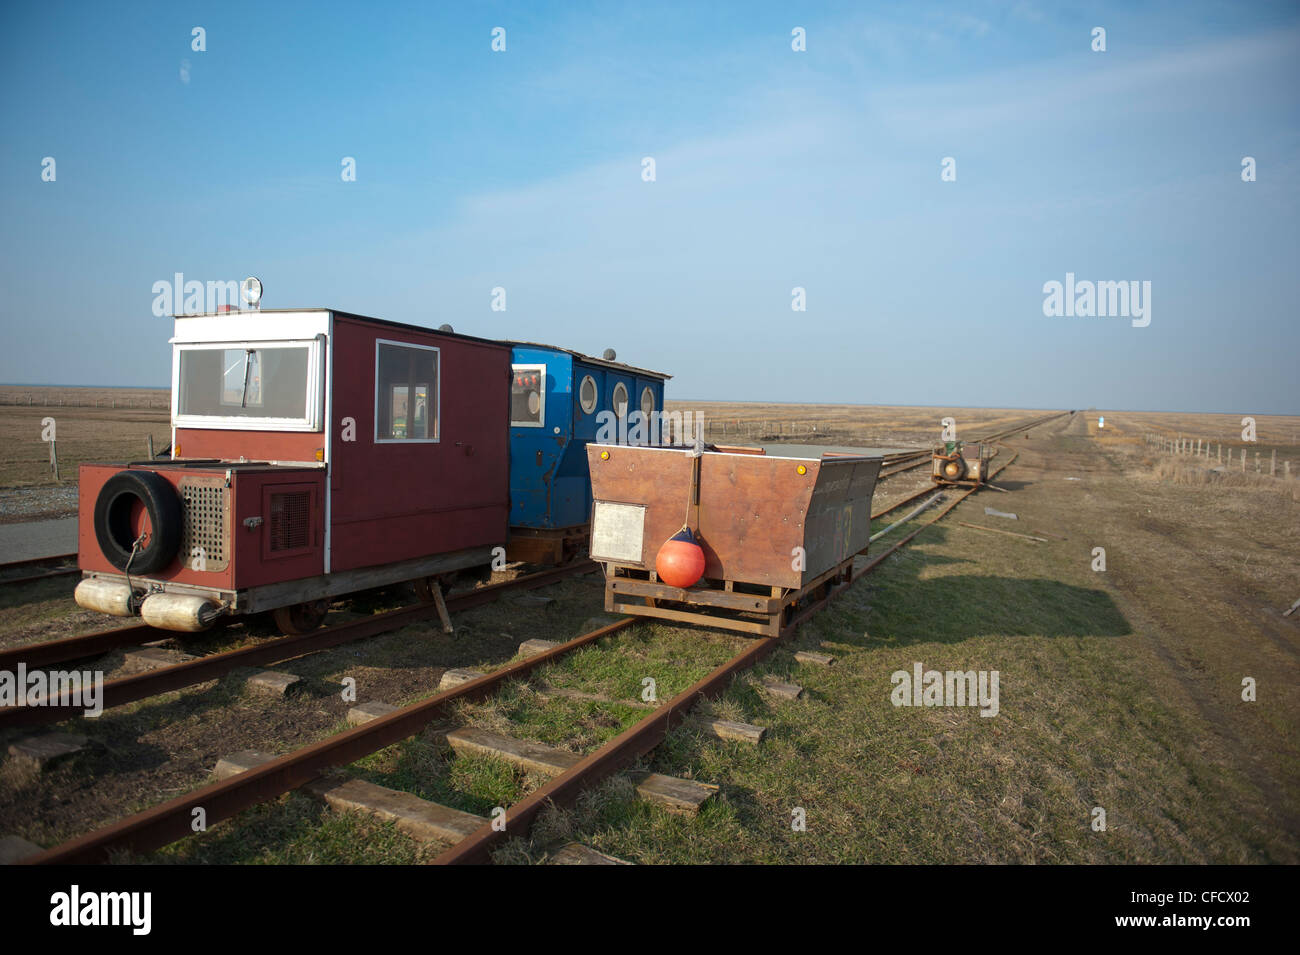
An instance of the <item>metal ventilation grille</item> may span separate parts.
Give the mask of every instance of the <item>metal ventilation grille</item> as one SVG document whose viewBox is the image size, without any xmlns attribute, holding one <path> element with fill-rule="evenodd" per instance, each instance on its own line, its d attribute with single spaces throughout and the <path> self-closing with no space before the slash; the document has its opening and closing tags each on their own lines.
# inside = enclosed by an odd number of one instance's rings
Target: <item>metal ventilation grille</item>
<svg viewBox="0 0 1300 955">
<path fill-rule="evenodd" d="M 270 548 L 272 552 L 304 549 L 310 545 L 310 514 L 311 492 L 272 493 L 270 497 Z"/>
<path fill-rule="evenodd" d="M 209 485 L 182 481 L 180 487 L 183 509 L 183 528 L 180 558 L 186 566 L 196 570 L 219 571 L 228 567 L 229 553 L 227 530 L 229 503 L 229 490 L 222 484 Z"/>
</svg>

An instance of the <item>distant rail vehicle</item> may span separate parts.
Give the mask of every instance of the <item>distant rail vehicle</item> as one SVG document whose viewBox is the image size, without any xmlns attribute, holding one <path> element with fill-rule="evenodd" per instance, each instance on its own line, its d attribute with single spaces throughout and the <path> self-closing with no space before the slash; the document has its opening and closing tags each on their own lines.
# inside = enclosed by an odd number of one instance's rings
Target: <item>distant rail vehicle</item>
<svg viewBox="0 0 1300 955">
<path fill-rule="evenodd" d="M 934 451 L 932 458 L 932 480 L 939 484 L 948 485 L 977 486 L 986 482 L 992 450 L 987 443 L 949 441 Z"/>
</svg>

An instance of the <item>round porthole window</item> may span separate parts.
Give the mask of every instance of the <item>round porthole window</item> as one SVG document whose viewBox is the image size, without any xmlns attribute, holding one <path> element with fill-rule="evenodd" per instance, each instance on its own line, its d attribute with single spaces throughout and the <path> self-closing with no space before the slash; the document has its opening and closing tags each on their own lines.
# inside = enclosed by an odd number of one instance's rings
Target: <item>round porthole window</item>
<svg viewBox="0 0 1300 955">
<path fill-rule="evenodd" d="M 591 414 L 595 411 L 598 401 L 598 389 L 594 378 L 590 375 L 586 375 L 581 382 L 579 393 L 579 399 L 581 410 L 586 414 Z"/>
<path fill-rule="evenodd" d="M 643 414 L 648 418 L 652 415 L 655 410 L 655 401 L 653 392 L 650 387 L 645 387 L 641 393 L 640 408 Z"/>
<path fill-rule="evenodd" d="M 626 415 L 628 402 L 628 391 L 625 385 L 620 382 L 615 387 L 612 394 L 612 403 L 613 409 L 618 417 L 622 418 Z"/>
</svg>

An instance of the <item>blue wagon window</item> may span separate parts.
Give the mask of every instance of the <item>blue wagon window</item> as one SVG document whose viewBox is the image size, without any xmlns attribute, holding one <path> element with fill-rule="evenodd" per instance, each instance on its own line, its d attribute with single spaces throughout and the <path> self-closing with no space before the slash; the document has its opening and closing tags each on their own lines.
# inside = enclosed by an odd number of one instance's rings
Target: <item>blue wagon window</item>
<svg viewBox="0 0 1300 955">
<path fill-rule="evenodd" d="M 582 381 L 579 392 L 579 404 L 584 414 L 592 414 L 596 409 L 599 397 L 598 388 L 594 379 L 591 375 L 585 375 Z"/>
<path fill-rule="evenodd" d="M 439 350 L 433 347 L 382 341 L 377 343 L 376 368 L 376 402 L 375 427 L 376 441 L 437 441 L 439 436 L 438 396 Z"/>
<path fill-rule="evenodd" d="M 615 385 L 612 395 L 612 403 L 613 409 L 617 417 L 621 419 L 625 417 L 627 412 L 628 398 L 628 391 L 625 385 L 621 381 Z"/>
<path fill-rule="evenodd" d="M 517 427 L 543 427 L 545 418 L 545 397 L 546 365 L 512 365 L 511 401 L 511 425 Z"/>
</svg>

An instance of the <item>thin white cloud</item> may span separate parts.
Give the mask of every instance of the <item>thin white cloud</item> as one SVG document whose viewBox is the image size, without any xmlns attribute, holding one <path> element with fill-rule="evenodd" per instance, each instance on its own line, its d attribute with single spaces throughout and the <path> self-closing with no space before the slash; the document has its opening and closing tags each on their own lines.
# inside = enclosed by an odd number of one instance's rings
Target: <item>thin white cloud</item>
<svg viewBox="0 0 1300 955">
<path fill-rule="evenodd" d="M 1227 39 L 1140 59 L 1127 59 L 1115 53 L 1081 54 L 1097 58 L 1096 69 L 1080 69 L 1077 60 L 1069 64 L 1034 62 L 1008 71 L 951 82 L 894 86 L 868 93 L 867 102 L 890 126 L 916 134 L 947 131 L 955 134 L 973 129 L 984 130 L 1011 123 L 1023 123 L 1025 119 L 1059 114 L 1062 110 L 1107 99 L 1108 105 L 1119 101 L 1132 110 L 1159 108 L 1172 100 L 1192 102 L 1186 95 L 1188 84 L 1199 83 L 1212 89 L 1270 63 L 1291 61 L 1300 42 L 1300 32 L 1290 31 Z"/>
</svg>

